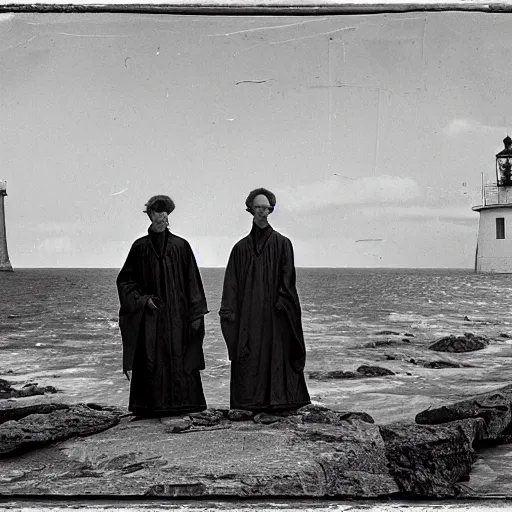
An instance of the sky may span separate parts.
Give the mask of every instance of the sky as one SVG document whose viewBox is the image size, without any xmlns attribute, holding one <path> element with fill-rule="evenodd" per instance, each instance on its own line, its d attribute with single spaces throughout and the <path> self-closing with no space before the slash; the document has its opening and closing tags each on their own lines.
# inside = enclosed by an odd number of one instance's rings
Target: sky
<svg viewBox="0 0 512 512">
<path fill-rule="evenodd" d="M 501 150 L 512 119 L 512 18 L 506 14 L 455 12 L 327 16 L 198 16 L 122 13 L 87 14 L 41 13 L 0 14 L 0 110 L 2 114 L 0 144 L 0 179 L 8 182 L 5 203 L 8 250 L 12 267 L 121 267 L 134 240 L 146 234 L 149 223 L 143 206 L 153 194 L 169 194 L 177 205 L 170 217 L 170 230 L 189 241 L 201 267 L 225 266 L 233 244 L 250 231 L 252 218 L 245 210 L 245 198 L 252 189 L 265 186 L 277 195 L 277 206 L 269 219 L 273 227 L 291 239 L 298 267 L 406 267 L 473 268 L 478 230 L 478 214 L 470 208 L 481 203 L 481 179 L 495 180 L 495 154 Z"/>
</svg>

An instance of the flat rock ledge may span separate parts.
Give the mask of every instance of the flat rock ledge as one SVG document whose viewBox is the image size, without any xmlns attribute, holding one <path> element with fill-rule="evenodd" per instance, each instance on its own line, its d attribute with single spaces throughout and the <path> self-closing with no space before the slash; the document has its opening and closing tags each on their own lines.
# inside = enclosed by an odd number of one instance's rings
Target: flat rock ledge
<svg viewBox="0 0 512 512">
<path fill-rule="evenodd" d="M 240 498 L 279 497 L 300 498 L 471 497 L 471 470 L 476 458 L 473 450 L 512 441 L 512 385 L 462 401 L 423 411 L 417 415 L 415 424 L 397 423 L 380 426 L 365 412 L 335 411 L 319 405 L 309 405 L 293 411 L 253 413 L 241 410 L 213 409 L 177 417 L 135 418 L 114 407 L 95 404 L 65 404 L 56 396 L 32 396 L 0 400 L 0 493 L 4 496 L 44 495 L 48 496 L 147 497 L 227 497 Z"/>
<path fill-rule="evenodd" d="M 214 409 L 178 417 L 134 418 L 113 407 L 90 404 L 65 404 L 46 395 L 0 401 L 0 493 L 4 496 L 44 495 L 49 496 L 146 497 L 229 497 L 238 498 L 281 497 L 300 498 L 471 497 L 471 469 L 475 459 L 474 449 L 510 441 L 512 437 L 512 385 L 463 401 L 424 411 L 417 415 L 415 424 L 400 423 L 379 425 L 365 412 L 335 411 L 319 405 L 310 405 L 293 411 L 255 414 L 240 410 Z"/>
<path fill-rule="evenodd" d="M 40 401 L 32 400 L 28 404 L 21 401 L 6 402 L 0 399 L 0 457 L 16 455 L 57 441 L 61 441 L 76 436 L 85 436 L 101 432 L 119 423 L 122 412 L 112 408 L 99 406 L 95 404 L 76 404 L 70 405 L 44 400 Z"/>
</svg>

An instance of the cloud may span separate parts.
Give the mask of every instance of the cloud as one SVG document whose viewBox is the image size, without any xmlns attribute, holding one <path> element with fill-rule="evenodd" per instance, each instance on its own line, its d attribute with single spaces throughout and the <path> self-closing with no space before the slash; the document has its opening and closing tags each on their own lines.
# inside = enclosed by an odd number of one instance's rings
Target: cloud
<svg viewBox="0 0 512 512">
<path fill-rule="evenodd" d="M 49 238 L 44 240 L 37 246 L 37 250 L 47 254 L 62 253 L 66 253 L 71 252 L 72 248 L 71 239 L 66 237 L 60 237 L 56 238 Z"/>
<path fill-rule="evenodd" d="M 381 207 L 369 208 L 361 210 L 362 215 L 368 217 L 379 217 L 388 216 L 397 217 L 409 220 L 431 220 L 436 219 L 440 221 L 457 222 L 478 222 L 478 214 L 474 212 L 471 208 L 463 206 L 434 207 L 422 206 L 407 207 L 393 206 L 383 206 Z"/>
<path fill-rule="evenodd" d="M 374 177 L 366 177 L 358 179 L 336 178 L 288 188 L 276 191 L 278 202 L 278 207 L 288 211 L 301 210 L 319 210 L 327 207 L 360 204 L 393 203 L 411 200 L 421 196 L 421 190 L 416 181 L 409 177 L 405 178 L 394 176 L 383 175 Z"/>
<path fill-rule="evenodd" d="M 37 230 L 48 233 L 56 233 L 67 234 L 77 232 L 78 222 L 60 221 L 50 221 L 48 222 L 42 222 L 37 225 Z"/>
<path fill-rule="evenodd" d="M 494 130 L 498 131 L 503 131 L 504 128 L 500 126 L 493 126 L 485 125 L 477 121 L 472 120 L 468 119 L 461 118 L 459 119 L 454 119 L 443 129 L 443 133 L 447 136 L 456 136 L 461 134 L 474 132 L 479 133 L 489 132 Z"/>
</svg>

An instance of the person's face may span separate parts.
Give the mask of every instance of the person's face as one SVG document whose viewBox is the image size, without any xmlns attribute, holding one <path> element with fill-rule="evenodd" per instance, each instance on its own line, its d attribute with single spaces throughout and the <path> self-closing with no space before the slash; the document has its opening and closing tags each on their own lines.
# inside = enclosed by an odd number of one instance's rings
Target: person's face
<svg viewBox="0 0 512 512">
<path fill-rule="evenodd" d="M 150 211 L 149 215 L 152 222 L 152 229 L 156 232 L 161 232 L 165 230 L 168 225 L 168 213 L 164 211 L 160 212 Z"/>
<path fill-rule="evenodd" d="M 261 194 L 255 197 L 253 201 L 252 210 L 254 218 L 261 221 L 265 221 L 270 213 L 271 207 L 270 203 L 268 199 L 265 195 Z"/>
</svg>

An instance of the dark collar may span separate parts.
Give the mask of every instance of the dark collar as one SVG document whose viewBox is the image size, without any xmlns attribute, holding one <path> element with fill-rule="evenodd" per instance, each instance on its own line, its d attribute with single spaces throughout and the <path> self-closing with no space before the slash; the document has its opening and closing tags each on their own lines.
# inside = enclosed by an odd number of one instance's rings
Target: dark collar
<svg viewBox="0 0 512 512">
<path fill-rule="evenodd" d="M 148 231 L 147 229 L 149 235 L 153 237 L 158 237 L 160 234 L 160 236 L 165 233 L 170 233 L 168 229 L 169 228 L 167 228 L 161 232 L 156 232 L 151 229 L 151 226 L 149 226 Z"/>
<path fill-rule="evenodd" d="M 262 229 L 253 222 L 253 225 L 249 237 L 251 243 L 254 251 L 259 255 L 262 251 L 266 243 L 274 230 L 270 224 L 269 224 Z"/>
<path fill-rule="evenodd" d="M 254 221 L 252 225 L 251 233 L 264 234 L 268 231 L 272 231 L 273 229 L 271 225 L 269 224 L 263 228 L 260 228 Z"/>
<path fill-rule="evenodd" d="M 161 232 L 155 232 L 149 226 L 148 231 L 149 238 L 157 256 L 161 258 L 165 252 L 165 248 L 170 234 L 169 230 L 167 228 Z"/>
</svg>

